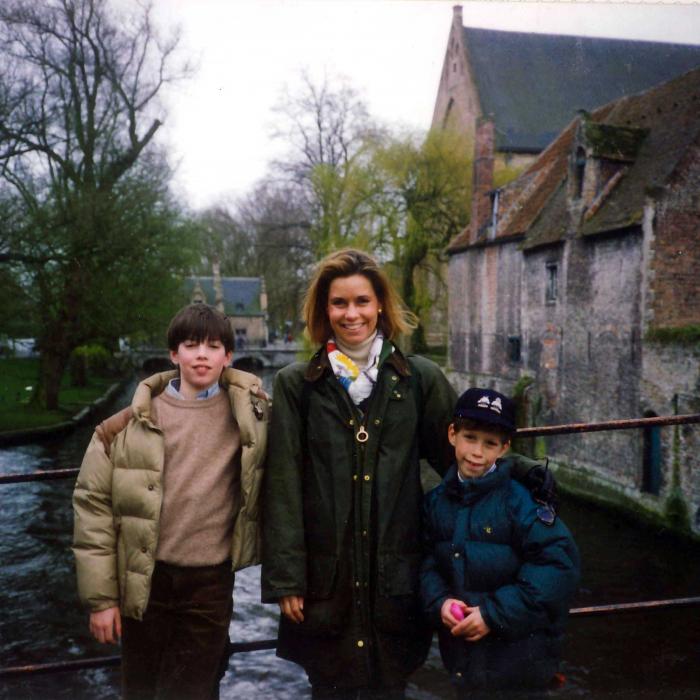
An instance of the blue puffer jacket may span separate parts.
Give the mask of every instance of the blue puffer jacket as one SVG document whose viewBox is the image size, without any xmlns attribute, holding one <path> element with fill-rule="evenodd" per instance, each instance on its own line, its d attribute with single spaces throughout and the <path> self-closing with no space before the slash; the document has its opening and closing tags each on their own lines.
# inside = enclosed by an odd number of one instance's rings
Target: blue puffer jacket
<svg viewBox="0 0 700 700">
<path fill-rule="evenodd" d="M 543 687 L 550 681 L 557 668 L 569 605 L 578 584 L 580 571 L 579 554 L 570 532 L 558 517 L 552 526 L 538 519 L 538 505 L 521 485 L 510 478 L 510 459 L 499 460 L 498 470 L 481 478 L 459 482 L 455 464 L 450 468 L 443 482 L 426 496 L 424 507 L 426 551 L 421 570 L 421 592 L 424 608 L 438 630 L 443 661 L 457 683 L 475 688 Z M 440 610 L 446 598 L 455 598 L 478 607 L 491 632 L 478 642 L 467 642 L 451 635 L 441 621 Z"/>
</svg>

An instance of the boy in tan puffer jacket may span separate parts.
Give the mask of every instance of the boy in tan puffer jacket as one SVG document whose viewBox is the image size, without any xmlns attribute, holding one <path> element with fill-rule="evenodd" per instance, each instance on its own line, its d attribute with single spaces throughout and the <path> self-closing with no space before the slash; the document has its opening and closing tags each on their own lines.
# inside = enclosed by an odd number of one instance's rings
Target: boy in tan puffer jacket
<svg viewBox="0 0 700 700">
<path fill-rule="evenodd" d="M 124 698 L 209 699 L 217 694 L 220 665 L 225 656 L 232 609 L 233 571 L 259 562 L 258 502 L 267 434 L 268 403 L 257 376 L 229 368 L 235 339 L 228 319 L 213 307 L 192 303 L 174 317 L 167 332 L 170 358 L 180 371 L 157 374 L 138 384 L 131 406 L 98 426 L 84 457 L 73 498 L 75 518 L 74 545 L 80 598 L 90 609 L 90 631 L 99 642 L 122 643 L 122 677 Z"/>
</svg>

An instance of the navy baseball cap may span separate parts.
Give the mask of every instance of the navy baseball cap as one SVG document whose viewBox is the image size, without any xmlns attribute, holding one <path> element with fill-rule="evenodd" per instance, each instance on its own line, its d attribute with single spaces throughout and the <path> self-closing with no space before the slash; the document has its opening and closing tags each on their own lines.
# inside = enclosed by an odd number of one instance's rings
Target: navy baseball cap
<svg viewBox="0 0 700 700">
<path fill-rule="evenodd" d="M 475 420 L 485 424 L 500 426 L 510 432 L 515 432 L 516 428 L 515 413 L 515 404 L 511 399 L 500 393 L 490 389 L 470 388 L 459 397 L 453 413 L 454 418 L 463 418 Z"/>
</svg>

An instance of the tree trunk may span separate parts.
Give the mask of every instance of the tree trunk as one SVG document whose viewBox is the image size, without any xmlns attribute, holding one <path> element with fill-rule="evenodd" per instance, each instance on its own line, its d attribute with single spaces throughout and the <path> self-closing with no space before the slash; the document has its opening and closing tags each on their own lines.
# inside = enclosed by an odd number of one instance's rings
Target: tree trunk
<svg viewBox="0 0 700 700">
<path fill-rule="evenodd" d="M 42 351 L 40 361 L 38 383 L 32 399 L 32 403 L 48 410 L 57 410 L 59 406 L 59 393 L 61 382 L 68 360 L 70 352 L 60 343 L 53 346 L 49 345 Z"/>
<path fill-rule="evenodd" d="M 407 307 L 415 314 L 418 319 L 418 326 L 410 338 L 410 351 L 416 353 L 421 353 L 427 350 L 424 331 L 420 317 L 420 309 L 417 304 L 416 293 L 414 282 L 414 271 L 425 255 L 419 253 L 414 256 L 406 256 L 403 261 L 401 267 L 401 288 L 403 300 Z"/>
</svg>

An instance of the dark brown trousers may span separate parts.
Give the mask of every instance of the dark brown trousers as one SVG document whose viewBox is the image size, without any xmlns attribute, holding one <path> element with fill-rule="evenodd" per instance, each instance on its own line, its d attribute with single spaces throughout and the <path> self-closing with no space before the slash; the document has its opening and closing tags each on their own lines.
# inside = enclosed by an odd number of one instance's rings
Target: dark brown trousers
<svg viewBox="0 0 700 700">
<path fill-rule="evenodd" d="M 230 561 L 216 566 L 194 567 L 183 567 L 157 562 L 153 575 L 149 602 L 142 621 L 124 617 L 122 644 L 122 688 L 124 700 L 211 700 L 218 697 L 218 685 L 227 665 L 228 630 L 232 613 L 233 574 Z"/>
</svg>

